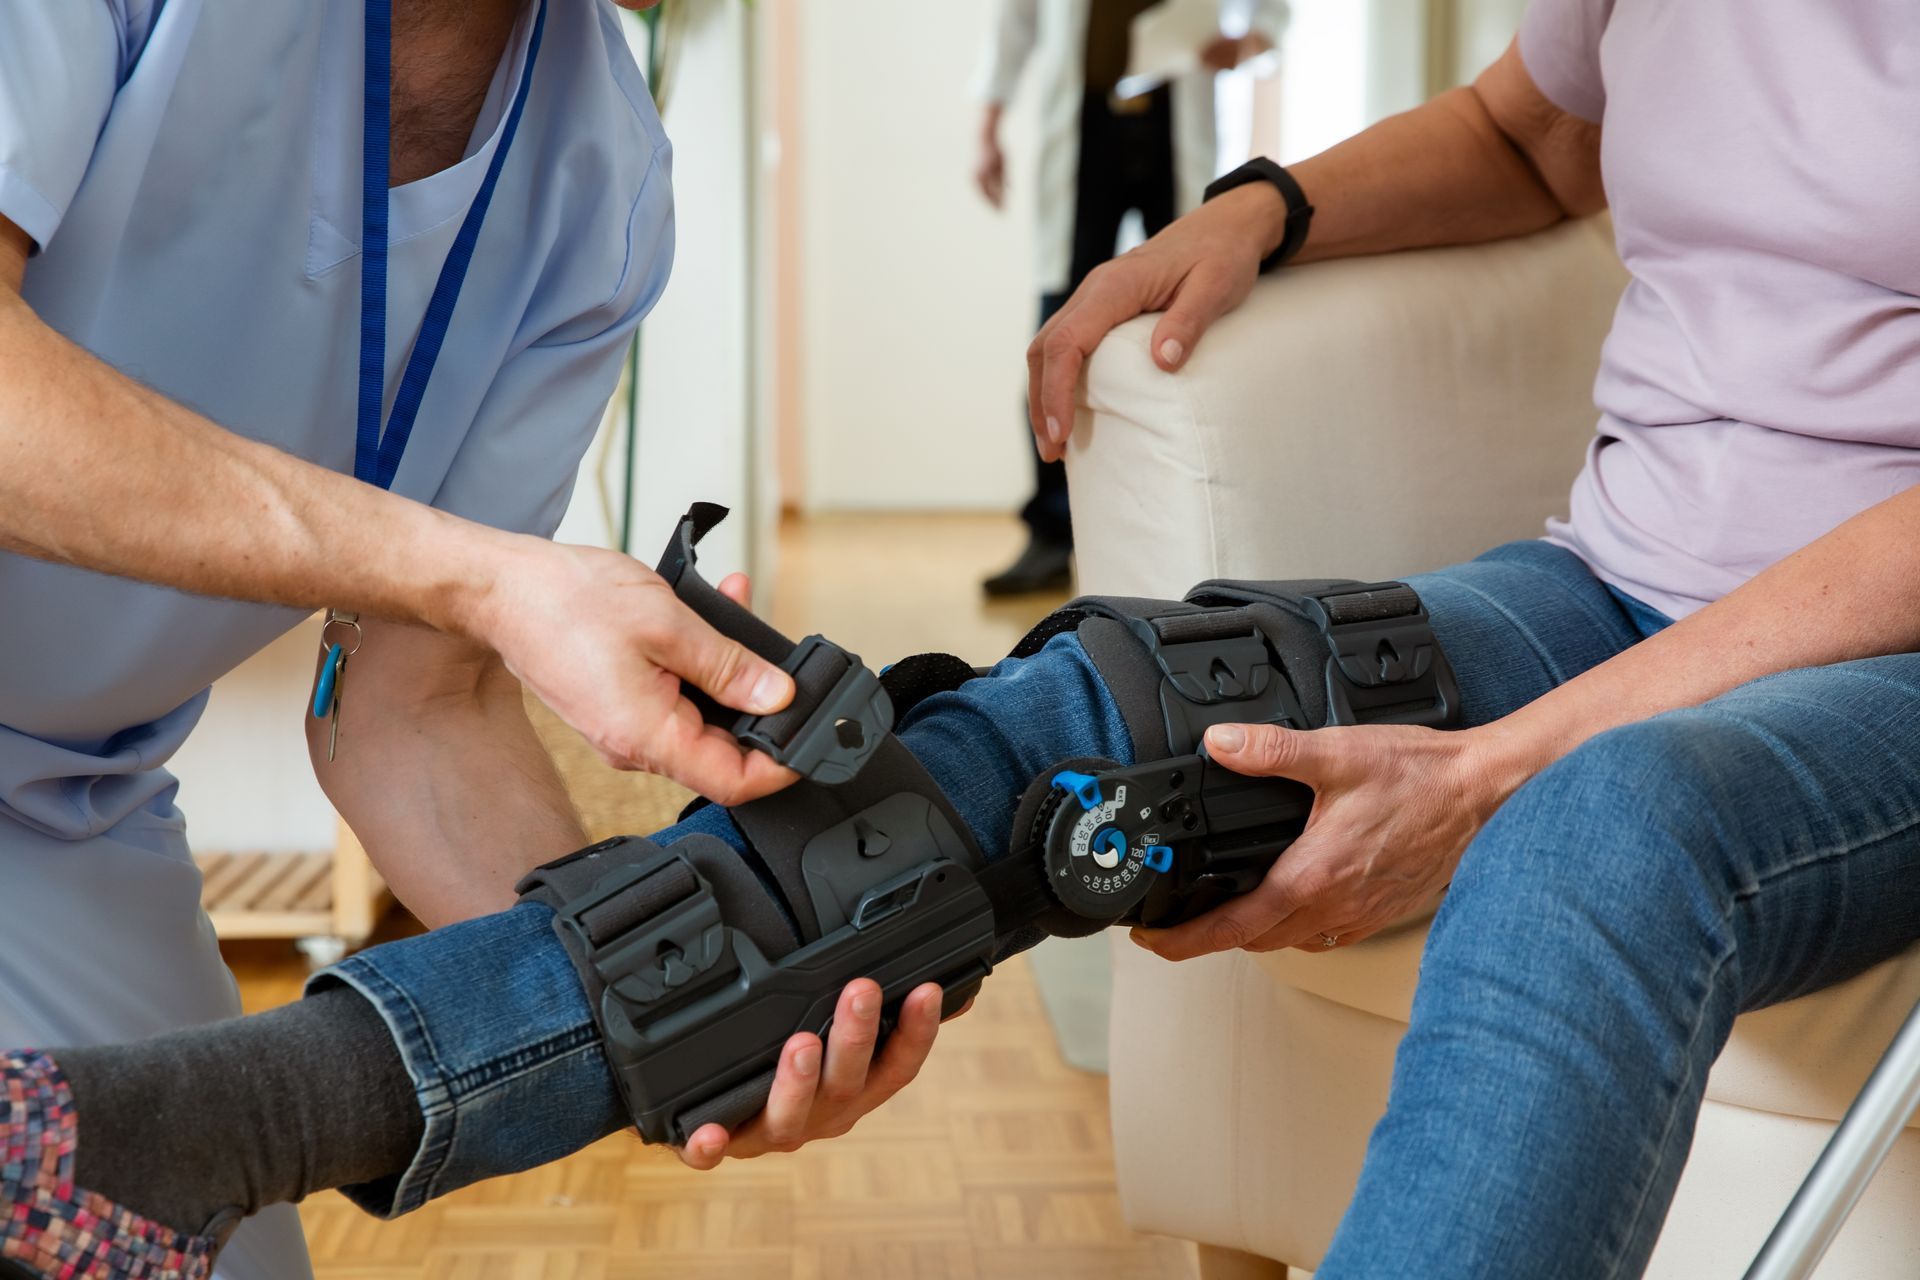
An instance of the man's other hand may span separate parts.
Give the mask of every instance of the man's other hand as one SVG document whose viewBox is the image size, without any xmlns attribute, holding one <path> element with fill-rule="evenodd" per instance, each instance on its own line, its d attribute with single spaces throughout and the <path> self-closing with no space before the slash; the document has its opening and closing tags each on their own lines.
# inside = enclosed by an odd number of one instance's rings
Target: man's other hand
<svg viewBox="0 0 1920 1280">
<path fill-rule="evenodd" d="M 1004 207 L 1005 187 L 1005 157 L 999 141 L 999 125 L 1002 109 L 999 104 L 988 104 L 984 111 L 978 157 L 973 177 L 977 187 L 987 202 L 996 210 Z"/>
<path fill-rule="evenodd" d="M 1202 67 L 1218 72 L 1230 71 L 1271 49 L 1271 42 L 1257 32 L 1238 37 L 1219 35 L 1201 48 L 1199 56 Z"/>
</svg>

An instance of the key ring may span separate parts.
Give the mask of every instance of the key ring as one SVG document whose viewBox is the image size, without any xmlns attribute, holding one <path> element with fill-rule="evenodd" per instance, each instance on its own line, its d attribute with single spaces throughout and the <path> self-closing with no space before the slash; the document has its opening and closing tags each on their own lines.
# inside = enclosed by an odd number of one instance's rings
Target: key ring
<svg viewBox="0 0 1920 1280">
<path fill-rule="evenodd" d="M 364 631 L 357 619 L 357 614 L 339 612 L 330 610 L 324 624 L 320 639 L 321 650 L 328 650 L 330 646 L 328 636 L 331 629 L 336 626 L 349 627 L 353 632 L 351 647 L 342 647 L 342 657 L 349 657 L 356 653 L 364 640 Z"/>
</svg>

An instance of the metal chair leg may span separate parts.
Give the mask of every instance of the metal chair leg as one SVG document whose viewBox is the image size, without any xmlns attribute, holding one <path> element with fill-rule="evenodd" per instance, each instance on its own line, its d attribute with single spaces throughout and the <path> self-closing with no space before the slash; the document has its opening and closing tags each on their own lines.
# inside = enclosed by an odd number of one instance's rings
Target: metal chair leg
<svg viewBox="0 0 1920 1280">
<path fill-rule="evenodd" d="M 1916 1004 L 1745 1275 L 1747 1280 L 1804 1280 L 1809 1277 L 1920 1104 L 1920 1004 Z"/>
</svg>

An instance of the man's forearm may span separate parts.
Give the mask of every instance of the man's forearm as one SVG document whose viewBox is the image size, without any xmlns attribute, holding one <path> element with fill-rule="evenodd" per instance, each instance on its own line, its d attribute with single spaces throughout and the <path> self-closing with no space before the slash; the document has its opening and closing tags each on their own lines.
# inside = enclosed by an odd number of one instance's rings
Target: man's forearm
<svg viewBox="0 0 1920 1280">
<path fill-rule="evenodd" d="M 309 720 L 309 743 L 323 787 L 402 903 L 431 927 L 507 908 L 514 903 L 513 886 L 526 871 L 588 843 L 553 762 L 526 717 L 520 684 L 489 656 L 470 665 L 470 683 L 448 682 L 434 697 L 395 713 L 377 676 L 354 688 L 342 706 L 341 748 L 332 762 L 326 761 L 327 724 Z"/>
<path fill-rule="evenodd" d="M 331 605 L 468 632 L 477 600 L 520 539 L 459 520 L 233 434 L 120 373 L 46 326 L 20 297 L 0 282 L 0 545 L 25 554 L 202 594 L 305 607 Z"/>
<path fill-rule="evenodd" d="M 1512 771 L 1514 785 L 1597 733 L 1672 709 L 1701 704 L 1745 682 L 1783 671 L 1920 649 L 1920 486 L 1878 504 L 1766 570 L 1734 592 L 1486 728 L 1501 768 Z"/>
</svg>

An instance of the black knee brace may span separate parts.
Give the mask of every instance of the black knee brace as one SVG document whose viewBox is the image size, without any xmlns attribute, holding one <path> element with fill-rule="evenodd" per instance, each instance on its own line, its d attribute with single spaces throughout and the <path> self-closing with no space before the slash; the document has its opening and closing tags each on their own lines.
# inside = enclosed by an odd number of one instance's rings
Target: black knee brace
<svg viewBox="0 0 1920 1280">
<path fill-rule="evenodd" d="M 1171 924 L 1252 886 L 1302 828 L 1312 795 L 1297 782 L 1243 777 L 1212 765 L 1200 751 L 1201 734 L 1215 722 L 1270 722 L 1303 728 L 1369 722 L 1451 725 L 1458 694 L 1415 592 L 1399 582 L 1204 583 L 1183 602 L 1084 598 L 1042 622 L 1014 652 L 1028 656 L 1056 635 L 1074 630 L 1119 704 L 1140 761 L 1065 760 L 1034 781 L 1015 816 L 1013 850 L 990 862 L 938 786 L 890 730 L 896 713 L 977 673 L 952 655 L 918 655 L 878 675 L 819 635 L 795 644 L 706 584 L 694 570 L 694 544 L 726 512 L 700 503 L 683 520 L 659 570 L 683 600 L 716 626 L 795 676 L 795 702 L 774 716 L 742 715 L 697 698 L 705 716 L 803 775 L 800 783 L 730 814 L 753 851 L 744 857 L 713 837 L 689 837 L 664 848 L 638 836 L 612 839 L 539 868 L 520 883 L 521 896 L 547 904 L 584 983 L 625 1101 L 646 1139 L 681 1143 L 707 1121 L 734 1127 L 763 1105 L 782 1045 L 797 1030 L 825 1032 L 841 988 L 860 976 L 880 984 L 889 1018 L 907 992 L 930 980 L 943 986 L 948 1013 L 969 999 L 997 960 L 1047 934 L 1076 935 L 1124 921 Z"/>
</svg>

